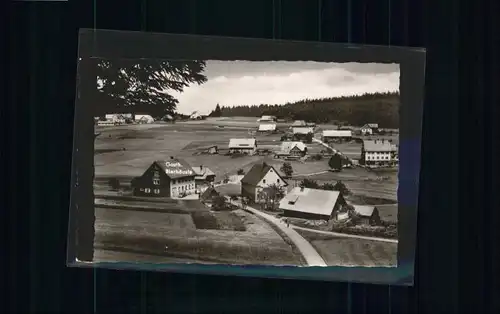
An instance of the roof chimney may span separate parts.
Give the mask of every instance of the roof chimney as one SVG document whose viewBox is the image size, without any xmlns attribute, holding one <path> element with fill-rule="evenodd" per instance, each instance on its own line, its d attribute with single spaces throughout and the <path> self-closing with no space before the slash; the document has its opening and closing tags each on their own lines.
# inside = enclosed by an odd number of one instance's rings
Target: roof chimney
<svg viewBox="0 0 500 314">
<path fill-rule="evenodd" d="M 304 190 L 304 186 L 301 186 L 300 189 L 301 192 L 305 191 Z"/>
<path fill-rule="evenodd" d="M 175 158 L 172 156 L 170 156 L 170 159 L 173 160 Z"/>
<path fill-rule="evenodd" d="M 204 169 L 203 168 L 203 165 L 200 165 L 200 170 Z"/>
</svg>

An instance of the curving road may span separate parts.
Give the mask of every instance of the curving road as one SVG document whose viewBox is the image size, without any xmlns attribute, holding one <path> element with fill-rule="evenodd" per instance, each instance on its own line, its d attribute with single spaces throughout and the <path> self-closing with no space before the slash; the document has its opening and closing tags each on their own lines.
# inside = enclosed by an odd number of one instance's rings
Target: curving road
<svg viewBox="0 0 500 314">
<path fill-rule="evenodd" d="M 274 225 L 287 235 L 301 253 L 307 262 L 308 266 L 328 266 L 324 260 L 310 243 L 297 232 L 291 227 L 293 226 L 288 227 L 283 221 L 273 216 L 260 211 L 251 207 L 247 206 L 246 210 L 256 215 L 265 219 Z M 238 201 L 237 204 L 241 205 Z"/>
</svg>

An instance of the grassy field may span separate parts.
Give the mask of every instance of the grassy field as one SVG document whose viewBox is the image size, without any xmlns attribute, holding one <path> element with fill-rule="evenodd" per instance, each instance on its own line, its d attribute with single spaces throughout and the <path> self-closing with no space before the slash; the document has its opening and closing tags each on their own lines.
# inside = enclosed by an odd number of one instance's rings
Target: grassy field
<svg viewBox="0 0 500 314">
<path fill-rule="evenodd" d="M 204 215 L 213 217 L 211 228 L 200 229 L 194 221 L 193 215 L 200 215 L 201 210 L 190 214 L 177 214 L 113 209 L 96 207 L 96 228 L 95 249 L 102 251 L 115 251 L 133 254 L 151 255 L 176 259 L 183 259 L 222 263 L 247 264 L 302 265 L 301 257 L 266 223 L 252 215 L 240 210 L 226 213 L 210 213 L 207 209 Z"/>
<path fill-rule="evenodd" d="M 302 230 L 296 230 L 313 245 L 329 266 L 388 266 L 393 267 L 397 266 L 397 243 L 380 242 L 353 238 L 344 238 L 320 234 Z"/>
<path fill-rule="evenodd" d="M 122 184 L 127 186 L 133 177 L 141 175 L 154 160 L 160 160 L 175 156 L 184 159 L 193 166 L 203 165 L 216 173 L 216 181 L 220 181 L 227 175 L 234 175 L 240 168 L 246 172 L 256 163 L 264 161 L 272 165 L 279 171 L 284 161 L 268 156 L 247 156 L 235 158 L 222 155 L 194 155 L 200 146 L 217 145 L 221 148 L 227 148 L 230 138 L 249 137 L 249 132 L 258 126 L 257 118 L 211 118 L 203 121 L 191 121 L 168 124 L 135 125 L 111 127 L 99 127 L 96 131 L 102 133 L 96 138 L 95 170 L 96 174 L 95 187 L 107 194 L 107 179 L 114 177 L 119 178 Z M 294 179 L 289 182 L 293 186 L 296 182 L 306 178 L 318 181 L 320 183 L 333 183 L 342 180 L 354 194 L 353 202 L 369 204 L 381 204 L 374 199 L 385 199 L 384 204 L 396 203 L 397 197 L 397 171 L 387 171 L 379 173 L 361 168 L 345 169 L 341 172 L 329 172 L 328 159 L 304 162 L 291 161 L 294 172 Z M 359 158 L 362 146 L 358 143 L 334 144 L 334 147 L 353 158 Z M 258 143 L 273 150 L 279 148 L 280 134 L 256 136 Z M 321 145 L 313 143 L 308 145 L 309 153 L 314 155 L 324 149 Z M 287 129 L 290 124 L 279 123 L 278 128 Z M 324 128 L 332 128 L 334 125 L 323 125 Z M 234 193 L 226 191 L 226 195 Z"/>
</svg>

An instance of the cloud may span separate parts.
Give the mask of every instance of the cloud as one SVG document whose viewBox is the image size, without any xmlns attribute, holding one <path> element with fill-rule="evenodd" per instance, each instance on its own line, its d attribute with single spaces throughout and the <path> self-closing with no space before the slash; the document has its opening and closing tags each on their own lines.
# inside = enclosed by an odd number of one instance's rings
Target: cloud
<svg viewBox="0 0 500 314">
<path fill-rule="evenodd" d="M 190 113 L 194 111 L 199 111 L 205 114 L 214 109 L 217 103 L 224 106 L 270 104 L 282 104 L 309 98 L 334 97 L 367 93 L 394 91 L 399 90 L 399 66 L 393 64 L 389 65 L 357 64 L 344 64 L 309 62 L 240 62 L 208 61 L 206 73 L 208 80 L 204 85 L 193 85 L 185 89 L 183 93 L 176 93 L 172 94 L 179 100 L 178 111 L 182 113 Z M 380 72 L 372 72 L 376 69 Z M 363 70 L 364 66 L 368 68 Z"/>
</svg>

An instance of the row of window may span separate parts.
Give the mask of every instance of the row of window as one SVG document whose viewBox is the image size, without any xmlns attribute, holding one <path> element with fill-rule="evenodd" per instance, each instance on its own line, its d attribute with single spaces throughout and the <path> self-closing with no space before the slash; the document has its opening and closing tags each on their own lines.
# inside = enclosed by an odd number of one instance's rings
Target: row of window
<svg viewBox="0 0 500 314">
<path fill-rule="evenodd" d="M 390 159 L 389 156 L 366 156 L 366 160 L 388 160 Z"/>
<path fill-rule="evenodd" d="M 190 182 L 192 180 L 172 180 L 172 182 L 173 184 L 178 183 Z M 160 185 L 160 179 L 153 179 L 153 184 L 156 185 Z"/>
<path fill-rule="evenodd" d="M 141 188 L 140 191 L 150 194 L 148 193 L 151 193 L 151 189 L 149 188 Z M 160 194 L 160 189 L 153 189 L 153 193 L 156 194 Z"/>
<path fill-rule="evenodd" d="M 188 190 L 190 189 L 194 189 L 195 187 L 195 185 L 193 184 L 188 184 L 190 185 L 185 185 L 178 187 L 179 190 L 182 191 Z M 174 192 L 176 190 L 177 190 L 177 187 L 173 187 Z"/>
</svg>

